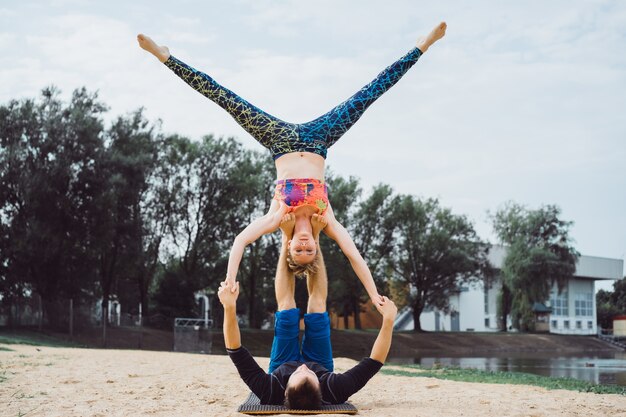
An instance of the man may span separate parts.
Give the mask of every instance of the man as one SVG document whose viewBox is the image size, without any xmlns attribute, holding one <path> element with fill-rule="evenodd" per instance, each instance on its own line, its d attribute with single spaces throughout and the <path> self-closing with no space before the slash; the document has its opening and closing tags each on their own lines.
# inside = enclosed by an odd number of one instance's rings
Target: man
<svg viewBox="0 0 626 417">
<path fill-rule="evenodd" d="M 241 338 L 236 315 L 236 302 L 239 292 L 239 282 L 235 284 L 234 292 L 226 281 L 221 283 L 218 295 L 224 309 L 224 335 L 226 348 L 242 379 L 259 398 L 262 404 L 285 404 L 288 408 L 307 409 L 319 409 L 322 403 L 335 404 L 343 403 L 353 394 L 362 388 L 379 370 L 386 359 L 391 344 L 394 320 L 397 314 L 397 307 L 388 297 L 383 297 L 382 305 L 377 307 L 383 316 L 383 323 L 370 355 L 345 373 L 332 373 L 334 369 L 330 339 L 330 321 L 326 309 L 327 287 L 327 276 L 322 257 L 317 272 L 307 277 L 307 285 L 309 296 L 307 312 L 304 316 L 305 331 L 301 348 L 298 340 L 300 313 L 294 301 L 295 279 L 287 264 L 287 243 L 293 230 L 294 219 L 292 214 L 287 214 L 280 225 L 283 232 L 281 253 L 276 271 L 275 288 L 278 310 L 275 316 L 275 331 L 270 360 L 269 373 L 264 372 L 251 355 L 241 344 Z M 324 226 L 322 216 L 315 216 L 311 219 L 314 229 L 321 230 Z"/>
</svg>

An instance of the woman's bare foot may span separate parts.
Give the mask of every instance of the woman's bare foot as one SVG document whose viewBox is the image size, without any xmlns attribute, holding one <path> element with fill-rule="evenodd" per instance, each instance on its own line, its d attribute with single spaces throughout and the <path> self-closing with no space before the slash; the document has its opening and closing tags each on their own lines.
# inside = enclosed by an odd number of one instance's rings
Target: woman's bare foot
<svg viewBox="0 0 626 417">
<path fill-rule="evenodd" d="M 295 224 L 295 216 L 293 213 L 289 213 L 284 215 L 282 219 L 279 227 L 289 240 L 293 239 L 293 235 Z"/>
<path fill-rule="evenodd" d="M 165 62 L 169 58 L 170 54 L 169 49 L 165 46 L 160 46 L 155 43 L 151 38 L 143 34 L 136 35 L 140 47 L 154 55 L 161 62 Z"/>
<path fill-rule="evenodd" d="M 316 214 L 313 214 L 312 219 L 311 217 L 312 234 L 314 238 L 314 239 L 318 240 L 320 232 L 327 226 L 327 220 L 324 216 Z"/>
<path fill-rule="evenodd" d="M 417 46 L 424 54 L 429 47 L 444 36 L 447 26 L 446 22 L 442 22 L 434 28 L 425 38 L 418 40 Z"/>
</svg>

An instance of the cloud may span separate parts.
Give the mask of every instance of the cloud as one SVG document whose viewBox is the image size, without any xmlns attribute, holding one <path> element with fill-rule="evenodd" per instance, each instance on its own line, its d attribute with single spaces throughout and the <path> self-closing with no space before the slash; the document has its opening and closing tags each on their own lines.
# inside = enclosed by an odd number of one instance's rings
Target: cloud
<svg viewBox="0 0 626 417">
<path fill-rule="evenodd" d="M 0 46 L 11 63 L 0 68 L 0 100 L 34 96 L 45 85 L 56 84 L 66 92 L 83 85 L 99 92 L 114 116 L 144 106 L 150 119 L 163 118 L 165 130 L 197 138 L 206 133 L 238 137 L 250 148 L 261 149 L 223 110 L 195 92 L 135 44 L 136 31 L 142 30 L 172 48 L 173 53 L 272 114 L 296 123 L 313 119 L 348 97 L 413 45 L 417 37 L 443 18 L 449 23 L 448 36 L 432 48 L 403 79 L 368 110 L 361 120 L 330 150 L 328 161 L 339 174 L 360 176 L 365 187 L 381 182 L 392 184 L 397 191 L 439 197 L 456 212 L 468 214 L 486 234 L 490 233 L 483 212 L 510 198 L 529 205 L 556 201 L 577 221 L 575 232 L 582 251 L 615 257 L 626 250 L 626 237 L 618 232 L 626 205 L 626 180 L 620 168 L 626 158 L 626 118 L 622 117 L 626 102 L 626 7 L 619 2 L 597 1 L 506 2 L 495 6 L 488 1 L 415 4 L 412 0 L 395 0 L 392 7 L 382 7 L 379 1 L 296 1 L 264 2 L 244 0 L 187 5 L 116 2 L 105 12 L 85 3 L 51 3 L 43 7 L 7 5 L 0 9 L 0 18 L 4 18 Z"/>
</svg>

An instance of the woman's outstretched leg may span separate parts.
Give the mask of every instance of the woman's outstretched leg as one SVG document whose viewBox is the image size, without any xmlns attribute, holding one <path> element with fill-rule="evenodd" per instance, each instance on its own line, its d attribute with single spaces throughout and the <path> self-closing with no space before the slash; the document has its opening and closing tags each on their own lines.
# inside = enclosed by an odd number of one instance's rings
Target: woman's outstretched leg
<svg viewBox="0 0 626 417">
<path fill-rule="evenodd" d="M 297 126 L 283 121 L 263 111 L 219 84 L 208 75 L 189 66 L 171 55 L 167 47 L 158 45 L 148 36 L 141 34 L 137 37 L 140 47 L 152 54 L 195 90 L 213 101 L 225 110 L 249 133 L 275 156 L 291 152 L 291 143 L 297 141 Z"/>
<path fill-rule="evenodd" d="M 361 116 L 369 106 L 400 80 L 403 75 L 414 65 L 423 53 L 435 42 L 443 37 L 447 26 L 442 22 L 437 26 L 425 37 L 419 41 L 415 47 L 404 56 L 381 72 L 375 79 L 351 97 L 327 113 L 312 121 L 300 125 L 300 132 L 301 140 L 311 140 L 324 141 L 327 148 L 333 145 Z"/>
</svg>

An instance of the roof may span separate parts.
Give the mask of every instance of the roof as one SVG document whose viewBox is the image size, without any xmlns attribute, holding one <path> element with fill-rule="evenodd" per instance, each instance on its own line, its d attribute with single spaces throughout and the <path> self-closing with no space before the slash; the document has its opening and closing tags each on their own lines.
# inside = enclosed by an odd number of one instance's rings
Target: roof
<svg viewBox="0 0 626 417">
<path fill-rule="evenodd" d="M 579 278 L 597 280 L 620 280 L 622 276 L 624 265 L 624 261 L 620 259 L 581 255 L 579 258 L 576 266 L 575 277 Z M 507 248 L 501 245 L 492 245 L 488 255 L 488 259 L 495 268 L 501 269 L 507 252 Z"/>
<path fill-rule="evenodd" d="M 538 313 L 551 313 L 552 311 L 551 307 L 548 307 L 544 304 L 539 302 L 535 302 L 532 307 L 533 312 Z"/>
</svg>

